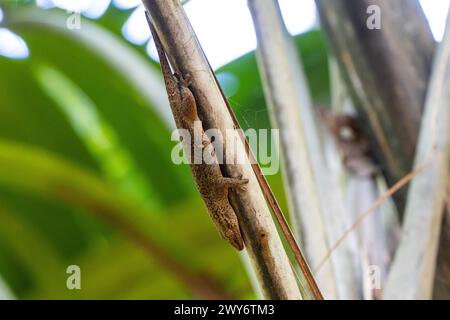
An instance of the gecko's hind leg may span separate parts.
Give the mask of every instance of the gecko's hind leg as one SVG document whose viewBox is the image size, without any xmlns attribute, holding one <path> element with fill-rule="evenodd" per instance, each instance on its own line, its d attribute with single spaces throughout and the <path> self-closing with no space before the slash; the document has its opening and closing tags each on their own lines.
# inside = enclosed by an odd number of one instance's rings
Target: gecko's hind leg
<svg viewBox="0 0 450 320">
<path fill-rule="evenodd" d="M 219 180 L 219 184 L 222 186 L 229 188 L 236 188 L 241 187 L 246 184 L 248 184 L 249 180 L 247 179 L 237 178 L 227 177 L 223 177 Z"/>
</svg>

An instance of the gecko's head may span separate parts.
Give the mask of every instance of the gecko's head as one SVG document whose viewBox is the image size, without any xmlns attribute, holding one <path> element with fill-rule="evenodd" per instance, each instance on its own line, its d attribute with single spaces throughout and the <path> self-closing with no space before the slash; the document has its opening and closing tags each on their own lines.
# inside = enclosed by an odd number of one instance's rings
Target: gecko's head
<svg viewBox="0 0 450 320">
<path fill-rule="evenodd" d="M 223 234 L 222 237 L 226 240 L 235 248 L 239 251 L 242 251 L 244 248 L 244 244 L 243 239 L 240 232 L 238 229 L 239 232 L 235 232 L 237 231 L 235 230 L 230 229 L 225 232 L 227 234 Z"/>
</svg>

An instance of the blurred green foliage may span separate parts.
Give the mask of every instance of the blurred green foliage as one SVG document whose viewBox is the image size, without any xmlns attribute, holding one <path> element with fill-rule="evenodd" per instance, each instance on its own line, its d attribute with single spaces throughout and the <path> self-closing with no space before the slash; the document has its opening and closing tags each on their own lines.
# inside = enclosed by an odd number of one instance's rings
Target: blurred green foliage
<svg viewBox="0 0 450 320">
<path fill-rule="evenodd" d="M 194 187 L 189 170 L 186 166 L 175 166 L 169 157 L 174 143 L 170 139 L 171 129 L 160 110 L 147 96 L 162 94 L 150 86 L 144 90 L 131 81 L 129 75 L 140 72 L 147 77 L 160 77 L 158 66 L 146 56 L 144 48 L 131 46 L 120 36 L 120 29 L 129 12 L 111 7 L 100 20 L 88 23 L 90 31 L 95 32 L 95 38 L 65 29 L 64 16 L 57 10 L 44 11 L 30 6 L 5 6 L 5 20 L 3 24 L 24 38 L 30 50 L 30 57 L 22 61 L 0 57 L 0 274 L 17 298 L 145 299 L 225 297 L 236 298 L 251 298 L 255 296 L 240 258 L 234 250 L 219 238 Z M 218 70 L 218 76 L 223 84 L 243 128 L 270 128 L 253 51 Z M 327 57 L 322 36 L 317 30 L 295 37 L 315 100 L 323 103 L 328 100 L 328 74 Z M 80 265 L 82 273 L 82 290 L 67 290 L 66 285 L 66 267 L 72 264 Z M 269 181 L 286 211 L 281 174 L 269 177 Z M 109 50 L 115 50 L 122 60 L 112 59 Z M 145 70 L 132 69 L 140 63 Z"/>
</svg>

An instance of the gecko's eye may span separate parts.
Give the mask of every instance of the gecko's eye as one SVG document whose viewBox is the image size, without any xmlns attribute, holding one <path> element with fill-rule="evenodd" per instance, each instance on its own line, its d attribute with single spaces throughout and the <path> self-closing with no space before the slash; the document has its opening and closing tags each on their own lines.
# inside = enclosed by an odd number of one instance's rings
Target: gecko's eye
<svg viewBox="0 0 450 320">
<path fill-rule="evenodd" d="M 342 126 L 339 130 L 339 137 L 344 141 L 350 141 L 355 140 L 355 133 L 353 129 L 347 126 Z"/>
</svg>

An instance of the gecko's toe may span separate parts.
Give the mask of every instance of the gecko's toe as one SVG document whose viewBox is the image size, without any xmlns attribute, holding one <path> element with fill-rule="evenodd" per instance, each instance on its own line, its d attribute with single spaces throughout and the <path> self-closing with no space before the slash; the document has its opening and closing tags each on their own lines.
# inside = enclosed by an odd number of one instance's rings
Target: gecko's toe
<svg viewBox="0 0 450 320">
<path fill-rule="evenodd" d="M 221 181 L 221 184 L 230 188 L 234 188 L 244 186 L 242 185 L 248 184 L 249 180 L 247 179 L 237 178 L 227 177 L 223 177 Z"/>
<path fill-rule="evenodd" d="M 183 85 L 187 87 L 191 86 L 192 82 L 192 78 L 191 74 L 188 73 L 186 74 L 180 79 Z"/>
<path fill-rule="evenodd" d="M 192 78 L 191 74 L 188 73 L 184 75 L 184 76 L 179 73 L 175 72 L 174 75 L 174 76 L 178 83 L 185 87 L 187 87 L 191 86 L 192 82 Z"/>
<path fill-rule="evenodd" d="M 235 178 L 233 178 L 236 184 L 241 185 L 247 184 L 249 183 L 249 179 L 245 178 L 244 179 L 242 175 L 239 176 Z"/>
<path fill-rule="evenodd" d="M 237 184 L 242 185 L 247 184 L 249 183 L 249 179 L 239 179 L 238 181 L 237 179 Z"/>
</svg>

